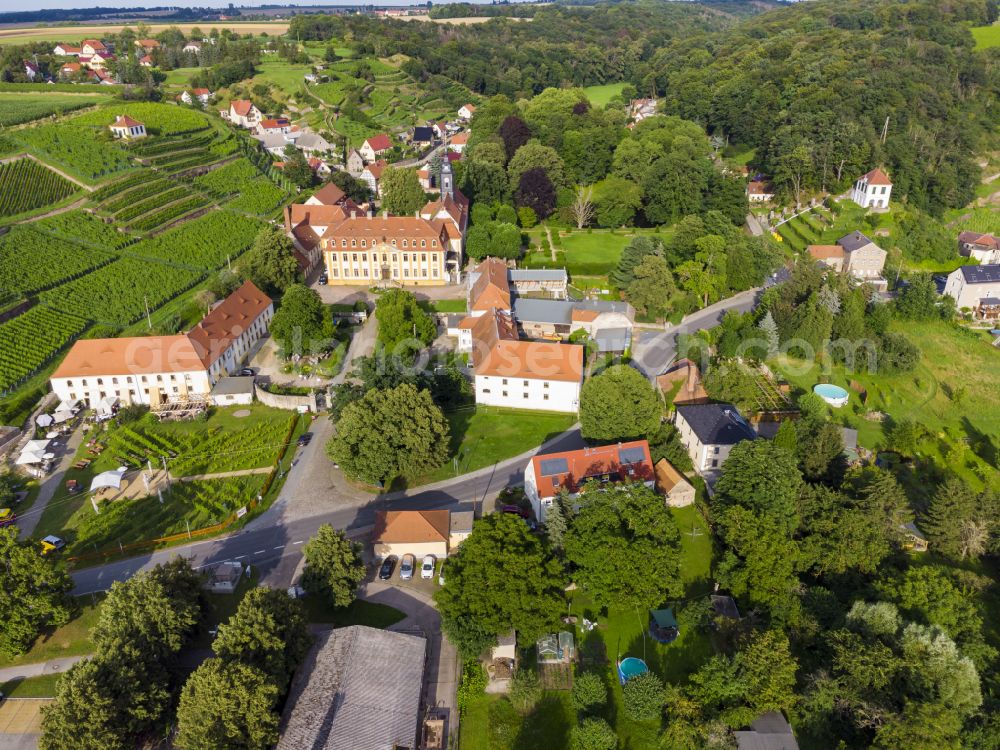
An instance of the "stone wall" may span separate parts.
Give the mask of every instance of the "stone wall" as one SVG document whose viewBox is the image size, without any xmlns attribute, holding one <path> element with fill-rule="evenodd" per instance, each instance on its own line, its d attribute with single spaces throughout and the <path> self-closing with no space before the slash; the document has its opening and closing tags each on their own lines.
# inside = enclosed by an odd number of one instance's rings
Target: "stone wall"
<svg viewBox="0 0 1000 750">
<path fill-rule="evenodd" d="M 295 410 L 299 410 L 303 407 L 314 413 L 318 413 L 318 408 L 315 391 L 307 395 L 300 396 L 290 395 L 283 395 L 271 393 L 259 385 L 255 384 L 255 395 L 258 401 L 264 405 L 282 409 Z"/>
</svg>

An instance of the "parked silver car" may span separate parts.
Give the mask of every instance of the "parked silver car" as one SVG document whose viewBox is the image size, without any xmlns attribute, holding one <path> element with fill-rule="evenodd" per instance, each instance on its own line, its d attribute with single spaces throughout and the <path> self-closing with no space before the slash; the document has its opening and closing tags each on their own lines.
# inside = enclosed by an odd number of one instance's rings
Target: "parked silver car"
<svg viewBox="0 0 1000 750">
<path fill-rule="evenodd" d="M 400 567 L 400 579 L 405 580 L 410 580 L 413 576 L 415 565 L 415 557 L 411 554 L 405 554 L 402 559 Z"/>
</svg>

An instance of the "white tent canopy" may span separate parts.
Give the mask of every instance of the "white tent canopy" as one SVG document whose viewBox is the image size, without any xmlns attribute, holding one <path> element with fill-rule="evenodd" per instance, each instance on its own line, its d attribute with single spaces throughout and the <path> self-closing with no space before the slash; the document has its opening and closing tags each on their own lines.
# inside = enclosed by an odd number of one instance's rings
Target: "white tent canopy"
<svg viewBox="0 0 1000 750">
<path fill-rule="evenodd" d="M 120 489 L 122 479 L 127 471 L 127 467 L 119 467 L 118 469 L 106 471 L 94 477 L 90 486 L 90 491 L 93 492 L 102 489 L 110 488 L 115 489 Z"/>
<path fill-rule="evenodd" d="M 102 416 L 110 416 L 113 412 L 113 410 L 119 401 L 118 396 L 108 396 L 101 400 L 97 407 L 97 413 Z"/>
<path fill-rule="evenodd" d="M 46 414 L 40 414 L 36 419 L 36 424 L 42 427 L 47 427 L 54 423 L 54 419 L 52 415 Z"/>
<path fill-rule="evenodd" d="M 25 450 L 19 456 L 15 463 L 18 465 L 28 465 L 41 463 L 44 461 L 42 453 Z"/>
<path fill-rule="evenodd" d="M 79 403 L 79 400 L 71 400 L 67 401 L 61 401 L 58 406 L 57 411 L 72 411 L 76 409 Z"/>
<path fill-rule="evenodd" d="M 56 423 L 62 423 L 68 421 L 73 418 L 73 413 L 68 410 L 59 410 L 54 413 L 53 418 Z"/>
<path fill-rule="evenodd" d="M 50 441 L 46 439 L 44 440 L 29 440 L 21 451 L 23 452 L 44 453 L 48 448 Z"/>
</svg>

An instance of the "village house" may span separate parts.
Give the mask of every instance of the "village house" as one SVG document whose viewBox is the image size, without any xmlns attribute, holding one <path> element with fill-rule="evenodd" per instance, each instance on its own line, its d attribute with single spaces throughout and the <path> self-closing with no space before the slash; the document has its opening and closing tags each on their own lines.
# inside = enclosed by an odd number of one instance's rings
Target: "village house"
<svg viewBox="0 0 1000 750">
<path fill-rule="evenodd" d="M 751 203 L 758 202 L 767 202 L 773 200 L 775 196 L 774 189 L 770 182 L 763 180 L 750 180 L 747 186 L 747 198 Z"/>
<path fill-rule="evenodd" d="M 345 164 L 347 171 L 351 174 L 356 176 L 360 174 L 364 168 L 364 161 L 359 152 L 355 149 L 350 149 L 347 155 Z"/>
<path fill-rule="evenodd" d="M 311 170 L 321 179 L 329 176 L 332 172 L 331 167 L 324 161 L 316 157 L 308 157 L 307 162 Z"/>
<path fill-rule="evenodd" d="M 433 186 L 430 168 L 425 166 L 417 170 L 417 174 L 418 182 L 425 191 L 431 190 Z"/>
<path fill-rule="evenodd" d="M 330 227 L 339 223 L 354 214 L 360 213 L 360 209 L 353 203 L 339 187 L 329 182 L 318 190 L 302 204 L 292 204 L 285 207 L 284 211 L 285 229 L 292 240 L 297 260 L 302 271 L 307 275 L 322 261 L 322 252 L 321 241 Z"/>
<path fill-rule="evenodd" d="M 126 115 L 118 115 L 109 128 L 114 137 L 124 139 L 133 139 L 146 137 L 147 133 L 144 124 Z"/>
<path fill-rule="evenodd" d="M 654 470 L 647 441 L 641 440 L 570 451 L 537 455 L 530 460 L 524 472 L 524 483 L 525 493 L 539 522 L 544 522 L 547 510 L 559 494 L 564 491 L 572 498 L 578 497 L 588 482 L 595 482 L 598 487 L 611 483 L 639 482 L 652 489 L 655 481 Z"/>
<path fill-rule="evenodd" d="M 71 63 L 67 63 L 61 66 L 59 73 L 60 77 L 65 78 L 71 78 L 79 74 L 82 68 L 81 64 L 76 62 Z"/>
<path fill-rule="evenodd" d="M 86 39 L 81 44 L 80 55 L 91 57 L 97 53 L 104 54 L 112 52 L 102 41 L 93 39 Z"/>
<path fill-rule="evenodd" d="M 459 119 L 467 122 L 472 119 L 476 110 L 475 104 L 466 104 L 458 109 L 457 114 Z"/>
<path fill-rule="evenodd" d="M 60 56 L 79 56 L 82 51 L 80 46 L 65 44 L 58 44 L 54 47 L 53 54 Z"/>
<path fill-rule="evenodd" d="M 89 57 L 81 56 L 79 59 L 84 66 L 96 71 L 104 70 L 108 63 L 114 62 L 117 59 L 115 55 L 106 52 L 104 53 L 97 53 Z"/>
<path fill-rule="evenodd" d="M 229 110 L 223 111 L 223 117 L 236 125 L 249 129 L 253 129 L 262 118 L 262 114 L 258 108 L 249 100 L 236 99 L 231 102 Z"/>
<path fill-rule="evenodd" d="M 414 126 L 410 141 L 412 145 L 420 147 L 425 147 L 433 143 L 435 137 L 433 129 L 427 126 Z"/>
<path fill-rule="evenodd" d="M 968 231 L 962 231 L 958 237 L 958 250 L 960 255 L 976 261 L 983 265 L 1000 264 L 1000 241 L 995 235 Z"/>
<path fill-rule="evenodd" d="M 377 197 L 380 196 L 380 182 L 382 174 L 388 166 L 388 162 L 384 160 L 380 160 L 366 165 L 358 175 L 358 179 L 366 183 L 373 196 Z"/>
<path fill-rule="evenodd" d="M 182 52 L 187 53 L 191 53 L 196 54 L 200 52 L 202 48 L 202 43 L 197 41 L 188 41 L 182 49 Z"/>
<path fill-rule="evenodd" d="M 140 66 L 145 67 L 153 67 L 154 63 L 151 56 L 145 55 L 140 58 L 139 61 Z"/>
<path fill-rule="evenodd" d="M 442 560 L 455 551 L 471 532 L 471 511 L 452 512 L 448 510 L 383 511 L 376 512 L 374 528 L 372 534 L 373 552 L 376 558 L 383 559 L 391 555 L 401 557 L 406 554 L 412 554 L 419 559 L 427 554 Z"/>
<path fill-rule="evenodd" d="M 632 123 L 638 123 L 656 114 L 658 104 L 656 99 L 645 98 L 631 100 L 628 107 L 628 116 Z"/>
<path fill-rule="evenodd" d="M 464 153 L 465 148 L 468 142 L 469 134 L 467 131 L 463 131 L 452 136 L 448 139 L 448 146 L 450 150 L 460 154 Z"/>
<path fill-rule="evenodd" d="M 160 43 L 156 40 L 152 39 L 138 39 L 134 41 L 134 46 L 140 50 L 145 54 L 151 54 L 152 52 L 160 47 Z"/>
<path fill-rule="evenodd" d="M 859 281 L 869 281 L 881 278 L 887 252 L 858 230 L 839 239 L 836 245 L 811 245 L 806 249 L 813 259 L 839 272 L 849 274 Z"/>
<path fill-rule="evenodd" d="M 29 80 L 33 82 L 37 76 L 40 76 L 40 70 L 33 62 L 26 60 L 22 60 L 25 70 L 25 74 Z"/>
<path fill-rule="evenodd" d="M 687 450 L 697 472 L 709 476 L 717 475 L 733 447 L 744 440 L 755 440 L 757 435 L 732 404 L 720 403 L 707 403 L 676 406 L 675 424 L 680 434 L 681 441 Z"/>
<path fill-rule="evenodd" d="M 380 134 L 365 140 L 359 149 L 359 153 L 366 163 L 375 162 L 381 156 L 391 150 L 392 146 L 392 142 L 389 136 L 385 134 Z"/>
<path fill-rule="evenodd" d="M 958 309 L 971 311 L 976 318 L 987 320 L 1000 319 L 1000 264 L 973 266 L 962 266 L 948 275 L 942 293 L 953 298 Z"/>
<path fill-rule="evenodd" d="M 113 398 L 124 404 L 141 403 L 155 408 L 175 402 L 206 402 L 214 385 L 222 378 L 233 374 L 249 356 L 255 343 L 266 335 L 274 310 L 272 301 L 251 282 L 247 282 L 217 305 L 189 332 L 177 335 L 77 340 L 49 380 L 56 397 L 65 402 L 81 401 L 89 408 Z"/>
<path fill-rule="evenodd" d="M 435 137 L 443 140 L 447 136 L 448 132 L 447 123 L 442 121 L 428 123 L 434 132 Z"/>
<path fill-rule="evenodd" d="M 763 714 L 753 721 L 749 729 L 734 732 L 738 750 L 798 750 L 798 744 L 794 736 L 791 725 L 780 712 L 772 711 Z"/>
<path fill-rule="evenodd" d="M 290 133 L 292 126 L 289 119 L 282 117 L 270 118 L 261 119 L 256 125 L 254 129 L 254 133 L 261 136 L 268 135 L 280 135 Z"/>
<path fill-rule="evenodd" d="M 857 205 L 867 209 L 888 209 L 892 188 L 891 179 L 880 169 L 876 168 L 864 175 L 855 182 L 852 191 L 852 199 Z"/>
<path fill-rule="evenodd" d="M 671 507 L 684 507 L 691 504 L 695 501 L 696 492 L 694 488 L 682 473 L 664 458 L 657 462 L 654 468 L 656 485 L 657 490 L 665 496 L 667 505 Z"/>
<path fill-rule="evenodd" d="M 203 105 L 208 103 L 214 95 L 208 88 L 196 88 L 189 90 L 185 90 L 179 97 L 182 102 L 189 105 L 196 101 Z"/>
<path fill-rule="evenodd" d="M 307 157 L 313 157 L 325 155 L 333 151 L 333 146 L 320 135 L 310 131 L 300 131 L 294 141 L 297 148 Z"/>
</svg>

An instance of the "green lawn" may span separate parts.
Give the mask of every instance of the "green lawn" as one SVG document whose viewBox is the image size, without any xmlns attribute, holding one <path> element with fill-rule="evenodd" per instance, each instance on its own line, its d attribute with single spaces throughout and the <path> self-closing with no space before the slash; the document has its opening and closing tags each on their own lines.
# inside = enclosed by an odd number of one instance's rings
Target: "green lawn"
<svg viewBox="0 0 1000 750">
<path fill-rule="evenodd" d="M 8 698 L 54 698 L 57 684 L 63 673 L 54 673 L 25 679 L 14 680 L 0 684 L 0 692 Z"/>
<path fill-rule="evenodd" d="M 1000 46 L 1000 26 L 996 25 L 976 27 L 971 29 L 972 34 L 976 42 L 975 48 L 978 50 L 993 47 Z"/>
<path fill-rule="evenodd" d="M 0 668 L 43 662 L 62 657 L 85 655 L 90 653 L 92 648 L 89 638 L 91 630 L 96 625 L 99 613 L 99 607 L 102 596 L 87 596 L 76 599 L 79 610 L 74 618 L 64 626 L 44 632 L 37 640 L 32 648 L 25 654 L 12 658 L 0 656 Z"/>
<path fill-rule="evenodd" d="M 190 67 L 188 68 L 178 68 L 164 72 L 165 78 L 164 84 L 168 86 L 189 86 L 190 77 L 202 69 L 198 67 Z"/>
<path fill-rule="evenodd" d="M 383 629 L 402 621 L 406 616 L 403 612 L 390 606 L 374 602 L 356 600 L 346 608 L 339 609 L 332 606 L 330 602 L 317 596 L 309 595 L 302 600 L 306 609 L 309 622 L 314 623 L 330 624 L 339 627 L 354 625 L 362 625 Z"/>
<path fill-rule="evenodd" d="M 596 107 L 603 107 L 607 105 L 612 98 L 620 94 L 624 86 L 624 83 L 611 83 L 613 84 L 598 85 L 586 87 L 584 91 L 592 105 Z"/>
<path fill-rule="evenodd" d="M 460 299 L 420 300 L 419 303 L 420 307 L 426 311 L 440 313 L 465 313 L 467 306 L 467 302 L 465 298 Z"/>
<path fill-rule="evenodd" d="M 833 421 L 859 430 L 859 443 L 870 450 L 885 446 L 883 424 L 864 418 L 868 411 L 884 412 L 893 420 L 910 419 L 923 426 L 928 434 L 918 448 L 918 457 L 930 459 L 940 466 L 946 465 L 979 488 L 987 484 L 1000 488 L 1000 475 L 997 471 L 1000 440 L 1000 398 L 996 387 L 995 374 L 1000 363 L 1000 352 L 979 334 L 942 322 L 909 322 L 894 322 L 893 328 L 911 339 L 922 351 L 922 358 L 915 372 L 894 375 L 847 373 L 842 366 L 834 366 L 825 375 L 819 364 L 779 357 L 773 365 L 801 392 L 811 391 L 817 382 L 830 382 L 849 389 L 851 396 L 848 406 L 830 411 Z M 918 495 L 926 491 L 927 483 L 917 470 L 902 477 Z M 851 380 L 860 383 L 867 392 L 867 404 L 862 404 L 860 395 L 849 388 Z"/>
<path fill-rule="evenodd" d="M 283 62 L 264 62 L 257 66 L 258 72 L 252 80 L 253 84 L 262 83 L 272 85 L 280 89 L 287 95 L 291 95 L 302 87 L 304 82 L 303 76 L 312 70 L 311 65 L 296 65 L 281 61 Z"/>
<path fill-rule="evenodd" d="M 410 482 L 410 486 L 439 481 L 485 467 L 519 454 L 568 429 L 576 420 L 575 415 L 480 406 L 475 408 L 453 412 L 446 415 L 451 429 L 451 442 L 450 451 L 453 459 L 431 474 Z"/>
</svg>

